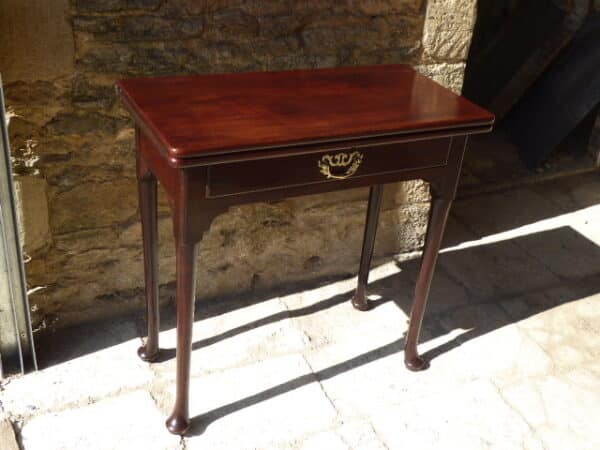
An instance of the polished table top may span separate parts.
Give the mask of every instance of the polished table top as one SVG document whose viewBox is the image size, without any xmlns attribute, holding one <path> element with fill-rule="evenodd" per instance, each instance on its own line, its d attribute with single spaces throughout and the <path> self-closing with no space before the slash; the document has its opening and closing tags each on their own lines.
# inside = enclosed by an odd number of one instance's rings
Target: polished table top
<svg viewBox="0 0 600 450">
<path fill-rule="evenodd" d="M 161 151 L 173 159 L 199 158 L 221 154 L 268 148 L 277 148 L 305 143 L 335 142 L 358 138 L 395 135 L 403 133 L 489 125 L 493 122 L 493 115 L 420 74 L 407 65 L 383 65 L 368 67 L 353 67 L 275 72 L 195 75 L 191 76 L 128 79 L 118 82 L 123 100 L 138 123 L 142 123 Z"/>
</svg>

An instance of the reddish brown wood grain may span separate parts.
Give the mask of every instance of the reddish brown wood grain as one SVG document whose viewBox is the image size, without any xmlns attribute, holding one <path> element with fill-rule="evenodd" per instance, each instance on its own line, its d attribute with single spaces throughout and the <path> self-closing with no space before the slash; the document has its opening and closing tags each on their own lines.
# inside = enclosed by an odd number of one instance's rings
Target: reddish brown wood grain
<svg viewBox="0 0 600 450">
<path fill-rule="evenodd" d="M 192 158 L 268 147 L 272 148 L 311 142 L 335 141 L 401 133 L 491 124 L 494 118 L 491 114 L 404 65 L 383 65 L 370 67 L 352 67 L 294 71 L 199 75 L 180 77 L 146 78 L 121 80 L 119 84 L 124 102 L 139 123 L 143 123 L 163 152 L 174 158 Z"/>
</svg>

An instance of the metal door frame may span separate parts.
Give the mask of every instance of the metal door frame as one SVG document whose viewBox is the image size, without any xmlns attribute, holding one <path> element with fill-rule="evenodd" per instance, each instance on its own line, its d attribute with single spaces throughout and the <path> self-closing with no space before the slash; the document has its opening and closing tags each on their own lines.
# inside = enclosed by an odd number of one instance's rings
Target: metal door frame
<svg viewBox="0 0 600 450">
<path fill-rule="evenodd" d="M 0 295 L 0 326 L 5 329 L 0 334 L 0 379 L 8 372 L 19 371 L 23 373 L 28 370 L 37 370 L 37 366 L 25 277 L 25 273 L 17 220 L 15 194 L 12 170 L 10 147 L 8 137 L 2 79 L 0 74 L 0 227 L 0 259 L 0 269 L 6 272 L 8 299 Z"/>
</svg>

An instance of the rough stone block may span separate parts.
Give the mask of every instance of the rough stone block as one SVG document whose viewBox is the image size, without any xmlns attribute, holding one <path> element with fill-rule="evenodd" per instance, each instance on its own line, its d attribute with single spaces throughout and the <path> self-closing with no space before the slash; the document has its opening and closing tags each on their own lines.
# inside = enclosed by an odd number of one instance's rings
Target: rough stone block
<svg viewBox="0 0 600 450">
<path fill-rule="evenodd" d="M 71 94 L 73 103 L 78 106 L 99 109 L 104 109 L 117 102 L 117 94 L 114 85 L 114 79 L 111 77 L 107 79 L 103 77 L 92 77 L 81 75 L 74 77 L 72 84 L 72 89 Z"/>
<path fill-rule="evenodd" d="M 416 14 L 420 13 L 423 4 L 423 0 L 368 0 L 357 2 L 357 6 L 361 12 L 367 15 L 372 16 L 382 15 L 392 13 L 401 13 L 405 14 L 409 13 Z"/>
<path fill-rule="evenodd" d="M 70 75 L 74 69 L 74 47 L 72 31 L 68 21 L 69 11 L 69 0 L 8 0 L 0 3 L 0 27 L 3 31 L 2 45 L 0 45 L 0 64 L 4 82 L 23 80 L 27 81 L 40 80 L 51 80 L 61 76 Z"/>
<path fill-rule="evenodd" d="M 424 64 L 416 65 L 415 69 L 421 73 L 433 79 L 457 94 L 461 94 L 465 67 L 465 63 L 441 63 L 437 64 Z"/>
<path fill-rule="evenodd" d="M 109 12 L 140 9 L 156 9 L 162 2 L 162 0 L 75 0 L 74 3 L 76 10 L 83 12 Z"/>
<path fill-rule="evenodd" d="M 137 195 L 135 182 L 131 180 L 116 180 L 110 183 L 95 183 L 77 184 L 73 189 L 51 195 L 50 204 L 50 222 L 53 233 L 60 234 L 90 228 L 96 228 L 124 222 L 135 216 L 137 208 Z"/>
<path fill-rule="evenodd" d="M 19 229 L 20 239 L 24 250 L 29 256 L 46 248 L 51 242 L 51 236 L 49 224 L 48 206 L 46 192 L 47 186 L 46 182 L 43 178 L 26 176 L 20 176 L 15 178 L 15 188 L 17 199 L 17 209 L 19 221 Z"/>
<path fill-rule="evenodd" d="M 124 16 L 116 19 L 112 16 L 76 16 L 73 21 L 73 28 L 75 32 L 93 33 L 98 41 L 124 42 L 141 41 L 158 41 L 197 37 L 201 36 L 203 32 L 205 19 L 201 17 L 185 18 L 179 18 L 177 27 L 173 27 L 173 21 L 168 19 L 150 15 L 135 15 L 133 16 Z"/>
<path fill-rule="evenodd" d="M 119 119 L 95 112 L 82 112 L 78 113 L 61 113 L 54 117 L 52 121 L 46 124 L 50 132 L 58 135 L 63 134 L 67 135 L 72 134 L 104 133 L 113 134 L 126 123 L 123 119 Z"/>
<path fill-rule="evenodd" d="M 19 450 L 19 446 L 17 442 L 13 427 L 10 421 L 6 418 L 4 414 L 0 413 L 0 450 Z"/>
<path fill-rule="evenodd" d="M 472 0 L 433 0 L 428 2 L 423 33 L 423 49 L 425 58 L 436 62 L 453 61 L 453 62 L 464 61 L 467 57 L 474 25 L 476 1 Z"/>
</svg>

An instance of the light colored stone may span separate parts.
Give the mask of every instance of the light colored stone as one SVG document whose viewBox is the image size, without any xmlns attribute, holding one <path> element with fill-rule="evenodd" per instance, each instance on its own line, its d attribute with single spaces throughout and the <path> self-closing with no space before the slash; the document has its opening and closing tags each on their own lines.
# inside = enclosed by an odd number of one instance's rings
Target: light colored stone
<svg viewBox="0 0 600 450">
<path fill-rule="evenodd" d="M 473 381 L 455 389 L 449 389 L 445 392 L 411 401 L 384 410 L 372 416 L 372 422 L 379 436 L 383 438 L 388 448 L 409 448 L 417 450 L 446 449 L 480 450 L 481 448 L 496 449 L 522 449 L 524 440 L 531 436 L 531 431 L 527 423 L 505 403 L 498 391 L 492 384 L 486 381 Z"/>
<path fill-rule="evenodd" d="M 272 448 L 297 439 L 304 435 L 331 427 L 334 423 L 337 413 L 321 389 L 310 368 L 301 356 L 296 355 L 277 358 L 213 375 L 194 377 L 191 382 L 191 415 L 194 419 L 190 435 L 186 440 L 186 449 L 239 449 Z"/>
<path fill-rule="evenodd" d="M 14 431 L 13 427 L 10 421 L 6 418 L 4 414 L 0 412 L 0 450 L 19 450 L 19 448 Z"/>
<path fill-rule="evenodd" d="M 286 306 L 294 324 L 308 337 L 308 348 L 319 348 L 326 344 L 345 343 L 352 345 L 355 351 L 371 349 L 372 341 L 386 343 L 397 339 L 402 331 L 406 322 L 407 312 L 400 308 L 396 303 L 406 304 L 398 298 L 411 297 L 411 292 L 403 286 L 402 274 L 394 263 L 385 263 L 378 266 L 374 264 L 370 274 L 370 285 L 368 293 L 378 306 L 367 312 L 361 312 L 352 307 L 350 301 L 356 288 L 356 281 L 354 277 L 321 287 L 284 297 L 282 301 Z M 372 340 L 367 341 L 355 338 L 368 333 Z M 373 328 L 373 323 L 377 323 L 377 327 Z"/>
<path fill-rule="evenodd" d="M 199 319 L 193 325 L 193 346 L 191 372 L 196 375 L 220 371 L 271 358 L 299 352 L 303 350 L 307 337 L 302 331 L 293 326 L 287 311 L 277 298 L 256 301 L 245 304 L 234 298 L 221 302 L 198 302 L 197 307 Z M 175 350 L 176 340 L 176 330 L 173 328 L 160 333 L 160 344 L 163 349 Z M 152 365 L 155 370 L 173 379 L 175 372 L 175 358 L 164 363 Z"/>
<path fill-rule="evenodd" d="M 472 31 L 475 23 L 476 0 L 429 0 L 427 4 L 425 23 L 423 33 L 423 47 L 426 59 L 430 59 L 434 61 L 464 61 L 467 56 L 471 40 Z"/>
<path fill-rule="evenodd" d="M 20 176 L 15 178 L 15 191 L 17 199 L 17 207 L 18 214 L 20 239 L 25 253 L 31 255 L 38 251 L 45 249 L 51 242 L 51 235 L 49 225 L 48 206 L 46 194 L 46 189 L 47 183 L 43 178 L 28 176 Z"/>
<path fill-rule="evenodd" d="M 470 366 L 468 372 L 470 377 L 489 377 L 495 379 L 501 385 L 523 377 L 540 375 L 552 369 L 553 361 L 544 350 L 533 339 L 529 339 L 520 331 L 518 327 L 505 320 L 498 308 L 486 305 L 478 305 L 474 307 L 460 308 L 450 319 L 442 318 L 444 327 L 453 329 L 458 328 L 468 331 L 459 335 L 452 350 L 454 361 L 468 361 Z M 502 341 L 502 345 L 494 344 Z"/>
<path fill-rule="evenodd" d="M 381 439 L 377 435 L 371 423 L 365 420 L 354 419 L 345 421 L 336 431 L 336 432 L 351 449 L 360 450 L 386 450 L 387 448 Z"/>
<path fill-rule="evenodd" d="M 25 423 L 21 432 L 24 449 L 41 449 L 66 450 L 81 449 L 116 450 L 140 448 L 151 450 L 174 450 L 180 448 L 180 438 L 172 435 L 165 430 L 163 417 L 156 407 L 151 397 L 147 392 L 138 391 L 71 410 L 50 413 L 35 418 Z"/>
<path fill-rule="evenodd" d="M 527 318 L 519 323 L 519 326 L 529 338 L 545 352 L 552 361 L 554 367 L 561 372 L 570 371 L 599 357 L 597 337 L 600 332 L 600 328 L 597 324 L 598 308 L 600 296 L 596 295 L 560 305 L 552 309 Z"/>
<path fill-rule="evenodd" d="M 348 450 L 351 448 L 336 434 L 329 432 L 322 432 L 305 439 L 302 443 L 296 447 L 300 450 L 321 450 L 325 449 L 332 450 Z"/>
<path fill-rule="evenodd" d="M 69 345 L 74 359 L 67 359 L 64 351 L 62 356 L 66 361 L 12 380 L 0 394 L 0 401 L 7 413 L 13 416 L 24 417 L 49 411 L 53 411 L 84 404 L 97 400 L 109 395 L 149 385 L 152 379 L 152 372 L 148 365 L 140 360 L 136 353 L 141 341 L 130 336 L 137 336 L 137 330 L 133 323 L 120 323 L 110 329 L 105 329 L 103 333 L 93 333 L 83 337 L 73 336 L 73 341 L 61 345 Z M 128 337 L 126 341 L 121 340 Z"/>
<path fill-rule="evenodd" d="M 431 370 L 417 373 L 406 370 L 403 360 L 403 350 L 404 342 L 402 336 L 406 329 L 403 322 L 397 324 L 398 331 L 393 340 L 383 340 L 377 325 L 371 327 L 370 331 L 356 332 L 353 338 L 347 337 L 345 341 L 332 343 L 304 354 L 328 396 L 342 416 L 351 417 L 361 416 L 369 417 L 387 406 L 400 404 L 427 394 L 454 388 L 454 383 L 458 384 L 471 376 L 469 371 L 456 371 L 457 361 L 451 353 L 438 357 L 433 361 Z M 432 339 L 433 332 L 425 326 L 422 333 L 422 352 L 443 345 L 448 336 Z"/>
<path fill-rule="evenodd" d="M 581 449 L 594 449 L 600 447 L 600 439 L 597 432 L 598 420 L 600 416 L 600 384 L 597 377 L 591 378 L 587 375 L 584 383 L 580 385 L 581 373 L 573 378 L 567 374 L 569 381 L 559 377 L 551 375 L 534 381 L 526 381 L 506 390 L 505 396 L 507 400 L 529 424 L 542 441 L 545 449 L 559 449 L 567 447 Z"/>
<path fill-rule="evenodd" d="M 436 63 L 420 64 L 415 66 L 415 69 L 421 73 L 431 78 L 457 94 L 460 94 L 462 90 L 464 71 L 466 66 L 464 62 L 452 63 L 445 63 Z"/>
</svg>

